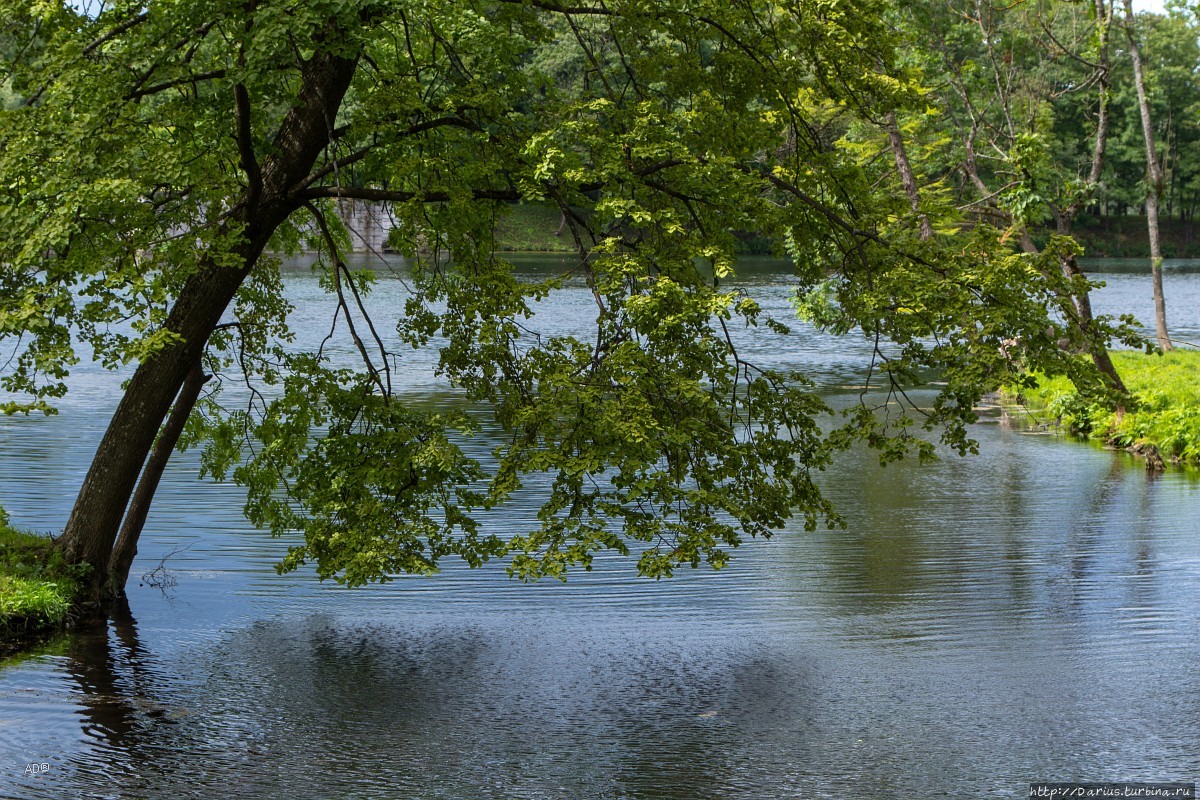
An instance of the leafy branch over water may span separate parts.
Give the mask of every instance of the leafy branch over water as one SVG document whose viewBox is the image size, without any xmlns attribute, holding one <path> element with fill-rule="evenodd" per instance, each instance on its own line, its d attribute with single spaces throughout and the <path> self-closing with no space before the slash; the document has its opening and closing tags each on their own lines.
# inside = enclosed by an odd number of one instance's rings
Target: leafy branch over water
<svg viewBox="0 0 1200 800">
<path fill-rule="evenodd" d="M 1018 135 L 1002 169 L 972 173 L 981 183 L 1012 170 L 1033 170 L 994 202 L 954 197 L 951 139 L 923 137 L 919 124 L 930 88 L 904 37 L 903 9 L 879 0 L 846 0 L 815 6 L 752 2 L 552 3 L 342 0 L 216 5 L 198 0 L 109 5 L 90 18 L 63 4 L 0 0 L 9 100 L 0 120 L 0 340 L 12 351 L 0 377 L 16 408 L 37 409 L 64 393 L 80 341 L 107 367 L 132 369 L 123 398 L 97 450 L 59 544 L 67 562 L 91 565 L 88 595 L 97 600 L 122 591 L 122 523 L 152 495 L 163 458 L 206 375 L 240 379 L 247 399 L 227 408 L 216 384 L 191 415 L 189 441 L 207 441 L 206 470 L 249 487 L 248 517 L 292 542 L 281 568 L 314 564 L 318 575 L 354 584 L 431 571 L 449 554 L 475 565 L 502 556 L 519 578 L 562 577 L 604 549 L 635 557 L 639 573 L 662 578 L 680 566 L 723 565 L 745 536 L 768 536 L 795 515 L 811 527 L 838 519 L 814 478 L 842 450 L 863 439 L 887 459 L 931 454 L 937 438 L 966 453 L 977 400 L 1027 369 L 1066 375 L 1091 394 L 1120 385 L 1061 348 L 1101 355 L 1113 337 L 1134 341 L 1128 327 L 1092 317 L 1069 237 L 1017 253 L 1048 179 L 1034 133 Z M 781 243 L 794 263 L 797 295 L 815 323 L 868 340 L 873 356 L 858 407 L 832 423 L 804 374 L 767 370 L 735 345 L 730 329 L 759 325 L 786 344 L 790 328 L 735 288 L 737 232 Z M 371 276 L 347 269 L 339 201 L 384 202 L 399 225 L 398 247 L 417 266 L 407 302 L 379 317 L 366 310 Z M 497 220 L 517 201 L 557 208 L 578 259 L 565 273 L 531 284 L 496 253 Z M 479 423 L 469 415 L 407 403 L 395 366 L 401 346 L 438 346 L 440 371 L 501 433 L 490 460 L 469 455 L 464 443 Z M 295 320 L 283 294 L 278 253 L 317 249 L 329 311 L 326 343 L 307 353 L 289 349 Z M 562 336 L 537 327 L 534 304 L 574 279 L 587 285 L 589 332 Z M 535 483 L 543 489 L 536 524 L 504 541 L 479 522 Z M 908 391 L 935 376 L 941 383 L 931 405 L 914 403 Z M 341 344 L 355 356 L 354 367 L 330 357 Z"/>
</svg>

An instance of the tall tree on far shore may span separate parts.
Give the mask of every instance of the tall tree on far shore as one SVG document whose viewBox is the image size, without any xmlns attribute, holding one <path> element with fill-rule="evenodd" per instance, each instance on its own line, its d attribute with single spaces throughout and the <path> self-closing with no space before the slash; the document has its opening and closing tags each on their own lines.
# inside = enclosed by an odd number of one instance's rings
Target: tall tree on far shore
<svg viewBox="0 0 1200 800">
<path fill-rule="evenodd" d="M 1136 29 L 1136 23 L 1131 0 L 1124 0 L 1125 19 L 1124 24 L 1133 70 L 1145 149 L 1146 175 L 1145 205 L 1151 261 L 1151 267 L 1157 341 L 1160 348 L 1167 352 L 1173 348 L 1167 329 L 1164 292 L 1162 282 L 1162 255 L 1159 231 L 1159 203 L 1163 190 L 1163 171 L 1157 155 L 1150 105 L 1147 92 L 1145 70 Z"/>
</svg>

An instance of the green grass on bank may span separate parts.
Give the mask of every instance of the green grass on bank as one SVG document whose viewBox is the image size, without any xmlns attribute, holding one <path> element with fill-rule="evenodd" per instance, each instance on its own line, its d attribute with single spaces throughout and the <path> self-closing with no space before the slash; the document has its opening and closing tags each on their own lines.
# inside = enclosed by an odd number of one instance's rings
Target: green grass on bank
<svg viewBox="0 0 1200 800">
<path fill-rule="evenodd" d="M 52 548 L 49 538 L 17 531 L 9 527 L 7 515 L 0 508 L 0 648 L 21 639 L 60 627 L 65 623 L 80 584 L 80 570 L 65 565 L 59 553 Z"/>
<path fill-rule="evenodd" d="M 1071 433 L 1124 448 L 1153 445 L 1165 459 L 1191 464 L 1200 464 L 1200 352 L 1178 350 L 1160 355 L 1150 355 L 1135 351 L 1115 351 L 1111 353 L 1114 363 L 1134 398 L 1134 402 L 1118 423 L 1115 411 L 1082 399 L 1066 378 L 1041 379 L 1038 389 L 1024 391 L 1022 395 L 1025 405 L 1054 417 Z"/>
<path fill-rule="evenodd" d="M 499 249 L 509 251 L 538 252 L 575 252 L 575 243 L 569 229 L 564 228 L 561 235 L 555 236 L 560 224 L 561 218 L 559 210 L 553 207 L 524 204 L 510 206 L 506 212 L 497 216 L 496 236 Z"/>
<path fill-rule="evenodd" d="M 557 235 L 561 221 L 561 213 L 554 207 L 522 203 L 509 206 L 504 213 L 498 215 L 496 223 L 496 239 L 498 248 L 503 251 L 529 252 L 576 253 L 576 244 L 568 227 L 564 227 L 561 234 Z M 773 252 L 772 242 L 764 237 L 734 233 L 737 238 L 737 253 L 744 255 L 767 255 Z"/>
</svg>

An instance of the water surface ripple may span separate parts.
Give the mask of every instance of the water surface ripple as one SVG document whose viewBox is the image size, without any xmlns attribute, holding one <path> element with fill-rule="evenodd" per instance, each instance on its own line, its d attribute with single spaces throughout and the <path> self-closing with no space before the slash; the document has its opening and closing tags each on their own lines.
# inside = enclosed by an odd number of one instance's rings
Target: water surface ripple
<svg viewBox="0 0 1200 800">
<path fill-rule="evenodd" d="M 977 428 L 981 455 L 922 467 L 905 463 L 881 469 L 872 453 L 852 451 L 820 479 L 848 521 L 846 529 L 805 532 L 799 525 L 743 547 L 725 572 L 686 571 L 670 582 L 639 581 L 627 562 L 605 557 L 566 584 L 513 584 L 498 564 L 474 572 L 452 563 L 438 576 L 351 590 L 272 570 L 286 545 L 252 529 L 242 520 L 237 487 L 198 481 L 193 453 L 173 460 L 147 527 L 131 590 L 131 615 L 76 632 L 40 654 L 0 666 L 0 798 L 837 798 L 1022 797 L 1031 781 L 1196 780 L 1200 775 L 1196 722 L 1200 715 L 1200 483 L 1195 473 L 1175 469 L 1152 479 L 1128 456 L 1015 429 L 1009 416 L 991 409 Z M 19 526 L 58 529 L 119 390 L 113 377 L 82 370 L 59 417 L 0 418 L 0 500 Z M 831 392 L 859 380 L 865 345 L 798 328 L 784 344 L 752 330 L 745 342 L 762 361 L 807 369 Z M 1200 271 L 1181 269 L 1167 275 L 1179 333 L 1200 340 Z M 1149 308 L 1145 275 L 1113 272 L 1096 300 L 1103 312 Z M 304 331 L 318 331 L 328 309 L 307 272 L 293 271 L 287 286 Z M 765 264 L 751 273 L 746 289 L 779 316 L 787 315 L 788 280 Z M 431 353 L 405 354 L 412 395 L 435 403 L 453 400 L 433 373 Z M 569 329 L 588 308 L 583 290 L 565 293 L 538 316 Z M 166 593 L 135 579 L 163 560 L 178 583 Z M 531 497 L 491 523 L 514 530 L 534 512 Z M 380 287 L 371 302 L 395 304 L 403 289 Z M 45 775 L 25 774 L 30 763 L 50 765 Z"/>
</svg>

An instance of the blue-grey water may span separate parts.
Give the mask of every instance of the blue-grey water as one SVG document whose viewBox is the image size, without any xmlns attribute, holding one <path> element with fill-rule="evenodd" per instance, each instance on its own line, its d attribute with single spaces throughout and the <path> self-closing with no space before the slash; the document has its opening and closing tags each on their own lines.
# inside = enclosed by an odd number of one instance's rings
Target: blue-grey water
<svg viewBox="0 0 1200 800">
<path fill-rule="evenodd" d="M 519 585 L 496 564 L 474 572 L 448 562 L 443 574 L 352 590 L 318 582 L 310 573 L 274 574 L 285 545 L 244 522 L 237 487 L 197 480 L 194 453 L 176 456 L 159 491 L 130 586 L 131 616 L 56 641 L 42 653 L 0 665 L 0 798 L 983 798 L 1023 797 L 1032 781 L 1195 781 L 1200 774 L 1200 477 L 1180 469 L 1152 479 L 1131 457 L 1027 430 L 999 409 L 989 409 L 975 431 L 981 453 L 924 467 L 905 462 L 881 470 L 871 452 L 847 453 L 821 480 L 848 520 L 846 530 L 788 530 L 741 548 L 726 571 L 686 570 L 669 582 L 638 580 L 630 563 L 609 557 L 563 584 Z M 58 416 L 0 418 L 0 502 L 22 528 L 59 529 L 119 391 L 119 378 L 82 368 Z M 867 347 L 853 338 L 834 340 L 798 325 L 787 339 L 747 333 L 743 345 L 763 362 L 805 368 L 831 392 L 859 383 Z M 1166 267 L 1166 288 L 1175 335 L 1200 344 L 1200 268 L 1186 263 Z M 1150 316 L 1149 278 L 1121 264 L 1098 267 L 1108 284 L 1094 299 L 1098 311 Z M 304 336 L 324 336 L 331 308 L 309 273 L 293 268 L 286 285 Z M 426 351 L 408 351 L 402 368 L 408 395 L 427 402 L 453 401 Z M 772 312 L 787 317 L 788 279 L 775 264 L 745 268 L 745 287 Z M 580 286 L 557 294 L 537 318 L 542 327 L 569 330 L 589 308 L 590 294 Z M 404 287 L 384 280 L 370 299 L 381 312 L 394 306 Z M 162 561 L 176 583 L 167 592 L 136 580 Z M 516 527 L 532 505 L 518 505 L 492 524 Z"/>
</svg>

